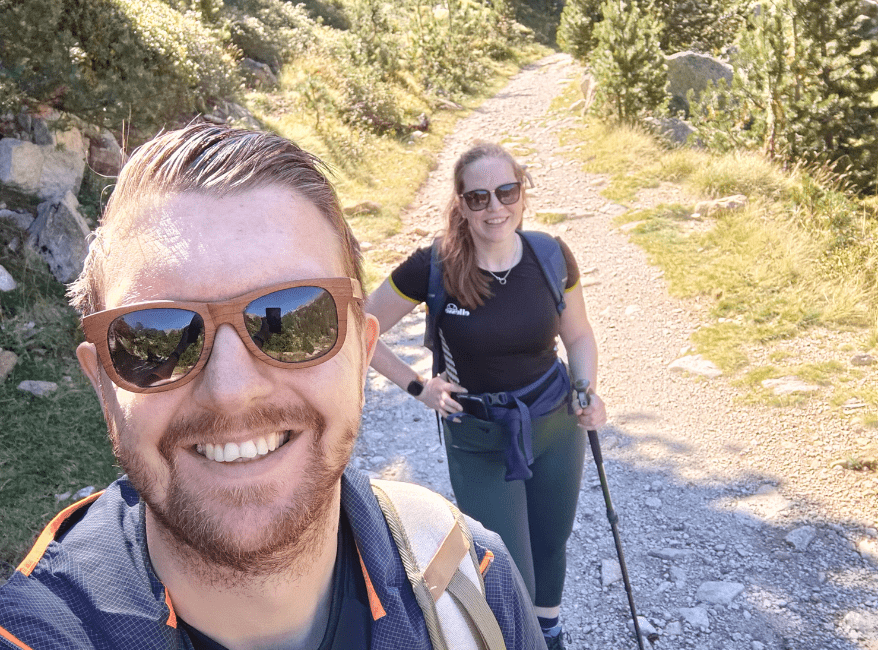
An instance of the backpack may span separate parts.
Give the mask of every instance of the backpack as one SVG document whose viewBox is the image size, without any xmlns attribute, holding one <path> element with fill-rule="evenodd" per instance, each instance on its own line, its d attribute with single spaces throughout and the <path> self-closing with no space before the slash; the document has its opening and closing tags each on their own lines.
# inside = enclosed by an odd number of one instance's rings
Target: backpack
<svg viewBox="0 0 878 650">
<path fill-rule="evenodd" d="M 557 311 L 560 315 L 566 306 L 564 299 L 567 279 L 567 265 L 559 242 L 552 236 L 542 231 L 517 231 L 536 258 L 555 301 Z M 433 240 L 431 248 L 431 257 L 426 304 L 427 310 L 424 346 L 433 352 L 433 376 L 437 375 L 445 369 L 445 360 L 441 347 L 437 345 L 439 323 L 447 296 L 444 285 L 441 261 L 439 257 L 439 238 Z"/>
<path fill-rule="evenodd" d="M 486 600 L 482 571 L 473 544 L 472 534 L 461 512 L 444 497 L 418 485 L 396 481 L 372 479 L 371 485 L 392 535 L 417 601 L 424 615 L 433 650 L 507 650 L 498 622 Z"/>
</svg>

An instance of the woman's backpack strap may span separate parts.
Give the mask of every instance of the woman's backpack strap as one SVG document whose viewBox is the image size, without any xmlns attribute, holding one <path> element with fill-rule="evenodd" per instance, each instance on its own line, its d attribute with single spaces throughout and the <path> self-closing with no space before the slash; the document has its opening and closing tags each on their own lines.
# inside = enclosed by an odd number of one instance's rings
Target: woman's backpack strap
<svg viewBox="0 0 878 650">
<path fill-rule="evenodd" d="M 372 488 L 387 522 L 418 603 L 424 615 L 431 642 L 435 650 L 505 650 L 506 646 L 498 623 L 485 597 L 485 588 L 469 527 L 460 511 L 445 498 L 425 488 L 410 483 L 372 479 Z"/>
<path fill-rule="evenodd" d="M 547 283 L 553 295 L 558 313 L 561 314 L 565 307 L 564 294 L 568 277 L 566 261 L 561 246 L 556 238 L 546 233 L 538 231 L 518 231 L 522 238 L 530 247 L 539 264 Z"/>
<path fill-rule="evenodd" d="M 428 282 L 427 298 L 425 302 L 427 311 L 424 341 L 424 346 L 433 352 L 433 376 L 440 374 L 444 369 L 444 357 L 438 339 L 438 324 L 447 296 L 444 286 L 442 265 L 439 253 L 441 239 L 437 238 L 432 242 Z"/>
</svg>

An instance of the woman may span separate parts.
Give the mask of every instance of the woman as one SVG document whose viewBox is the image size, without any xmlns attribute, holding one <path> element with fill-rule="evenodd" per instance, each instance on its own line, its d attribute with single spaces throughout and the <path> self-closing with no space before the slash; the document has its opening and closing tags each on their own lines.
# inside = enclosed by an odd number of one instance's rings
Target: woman
<svg viewBox="0 0 878 650">
<path fill-rule="evenodd" d="M 460 509 L 500 534 L 524 577 L 550 650 L 563 647 L 559 615 L 566 563 L 566 542 L 572 531 L 587 439 L 580 427 L 595 429 L 607 422 L 604 402 L 594 393 L 598 352 L 579 285 L 579 268 L 566 245 L 545 235 L 518 231 L 526 203 L 524 188 L 526 172 L 501 146 L 481 143 L 463 154 L 454 167 L 454 192 L 446 211 L 446 232 L 433 256 L 429 246 L 413 252 L 367 300 L 366 309 L 379 319 L 382 334 L 421 302 L 431 299 L 430 267 L 441 264 L 445 301 L 428 321 L 435 321 L 434 369 L 445 367 L 444 372 L 425 381 L 380 341 L 371 366 L 442 416 L 451 482 Z M 584 410 L 571 401 L 570 378 L 556 355 L 555 338 L 559 333 L 567 351 L 572 378 L 589 380 L 591 403 Z M 542 258 L 546 242 L 564 255 L 561 270 L 566 279 L 556 298 Z"/>
</svg>

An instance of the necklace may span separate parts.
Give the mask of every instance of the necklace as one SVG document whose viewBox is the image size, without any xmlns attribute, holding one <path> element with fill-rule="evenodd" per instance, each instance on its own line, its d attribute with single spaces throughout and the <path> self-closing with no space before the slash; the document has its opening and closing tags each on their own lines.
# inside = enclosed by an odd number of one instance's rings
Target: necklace
<svg viewBox="0 0 878 650">
<path fill-rule="evenodd" d="M 505 275 L 500 276 L 496 274 L 489 270 L 488 269 L 488 273 L 494 277 L 498 281 L 500 285 L 505 285 L 507 282 L 507 277 L 511 271 L 511 267 L 503 274 Z"/>
<path fill-rule="evenodd" d="M 513 257 L 509 267 L 502 276 L 495 273 L 487 269 L 484 269 L 498 281 L 500 285 L 506 285 L 508 277 L 516 262 L 519 252 L 520 240 L 516 234 L 516 245 Z"/>
</svg>

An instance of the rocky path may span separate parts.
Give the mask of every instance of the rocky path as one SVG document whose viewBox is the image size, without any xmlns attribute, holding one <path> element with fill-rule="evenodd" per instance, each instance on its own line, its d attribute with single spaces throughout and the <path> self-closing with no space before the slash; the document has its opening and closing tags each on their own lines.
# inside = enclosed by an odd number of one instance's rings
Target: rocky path
<svg viewBox="0 0 878 650">
<path fill-rule="evenodd" d="M 781 650 L 878 649 L 878 478 L 831 467 L 832 454 L 855 447 L 867 433 L 851 428 L 818 398 L 799 408 L 744 407 L 731 380 L 671 373 L 667 364 L 683 355 L 704 313 L 697 304 L 670 298 L 661 274 L 611 221 L 629 207 L 610 204 L 598 194 L 606 179 L 581 172 L 559 145 L 558 135 L 581 118 L 549 111 L 549 103 L 580 72 L 566 56 L 556 55 L 527 67 L 501 92 L 460 123 L 439 156 L 437 166 L 406 215 L 402 232 L 384 245 L 403 254 L 428 243 L 441 226 L 439 216 L 449 191 L 452 162 L 477 138 L 520 145 L 537 187 L 531 195 L 531 211 L 565 212 L 570 218 L 554 226 L 530 225 L 562 236 L 574 252 L 583 272 L 586 300 L 601 350 L 599 390 L 608 405 L 610 422 L 601 432 L 606 466 L 642 627 L 651 636 L 645 647 L 709 650 Z M 568 571 L 562 613 L 570 649 L 622 650 L 636 647 L 597 475 L 588 456 L 574 532 L 568 544 Z M 434 415 L 371 370 L 362 433 L 353 463 L 379 476 L 419 482 L 453 498 Z M 424 312 L 417 310 L 386 335 L 389 343 L 424 374 L 429 374 L 430 359 L 421 346 Z M 658 191 L 679 201 L 679 189 L 669 186 Z M 646 192 L 638 201 L 658 200 Z"/>
</svg>

